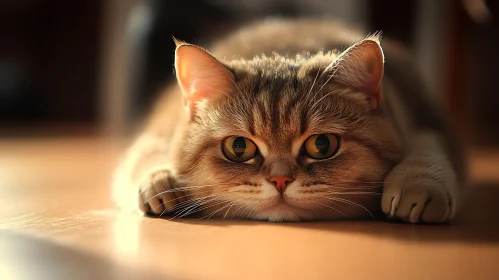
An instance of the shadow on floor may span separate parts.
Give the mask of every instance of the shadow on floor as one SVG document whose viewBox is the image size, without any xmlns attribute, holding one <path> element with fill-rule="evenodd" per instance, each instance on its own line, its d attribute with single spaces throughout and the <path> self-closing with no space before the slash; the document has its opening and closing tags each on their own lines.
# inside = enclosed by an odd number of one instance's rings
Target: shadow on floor
<svg viewBox="0 0 499 280">
<path fill-rule="evenodd" d="M 92 255 L 73 248 L 65 247 L 47 240 L 27 235 L 5 230 L 0 230 L 0 263 L 4 269 L 0 269 L 0 279 L 34 279 L 38 280 L 49 279 L 53 280 L 64 279 L 141 279 L 179 279 L 177 278 L 167 278 L 156 275 L 152 275 L 148 272 L 134 270 L 130 268 L 119 265 L 101 257 Z"/>
<path fill-rule="evenodd" d="M 215 226 L 229 226 L 248 225 L 257 226 L 262 225 L 279 227 L 300 228 L 311 230 L 322 230 L 326 231 L 359 233 L 379 236 L 383 238 L 398 239 L 402 239 L 412 242 L 462 242 L 485 243 L 499 243 L 499 184 L 495 183 L 481 183 L 475 185 L 471 188 L 465 203 L 456 217 L 452 222 L 444 225 L 415 225 L 382 221 L 384 219 L 376 221 L 329 221 L 294 223 L 273 223 L 253 221 L 229 220 L 200 220 L 193 218 L 174 219 L 170 222 L 187 223 Z"/>
</svg>

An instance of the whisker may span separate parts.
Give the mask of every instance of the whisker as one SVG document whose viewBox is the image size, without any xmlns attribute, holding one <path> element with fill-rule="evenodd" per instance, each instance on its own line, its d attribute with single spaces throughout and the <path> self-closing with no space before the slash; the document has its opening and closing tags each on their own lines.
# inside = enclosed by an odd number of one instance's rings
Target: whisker
<svg viewBox="0 0 499 280">
<path fill-rule="evenodd" d="M 243 218 L 244 214 L 248 211 L 249 211 L 251 210 L 247 207 L 244 207 L 243 210 L 239 216 L 240 218 L 245 219 L 247 218 Z"/>
<path fill-rule="evenodd" d="M 175 209 L 175 207 L 179 208 L 185 206 L 183 205 L 189 204 L 195 200 L 197 200 L 202 199 L 200 198 L 195 198 L 193 199 L 184 201 L 176 204 L 172 207 L 168 208 L 169 211 Z M 163 205 L 174 200 L 177 200 L 175 199 L 168 201 L 163 203 Z M 202 198 L 206 198 L 210 197 L 215 194 L 213 194 L 208 196 L 202 197 Z M 185 197 L 193 195 L 191 194 L 187 194 L 187 195 L 181 197 Z"/>
<path fill-rule="evenodd" d="M 350 205 L 359 207 L 363 209 L 367 212 L 369 213 L 373 220 L 375 220 L 375 218 L 374 216 L 368 209 L 361 205 L 350 200 L 336 197 L 327 198 L 326 196 L 326 199 L 332 200 L 345 203 Z"/>
<path fill-rule="evenodd" d="M 179 211 L 174 217 L 180 216 L 181 217 L 189 215 L 194 213 L 199 212 L 219 204 L 220 198 L 226 197 L 232 193 L 237 192 L 237 190 L 228 191 L 223 193 L 216 193 L 196 199 L 185 201 L 179 204 L 164 210 L 164 213 L 171 211 Z M 207 199 L 212 198 L 207 201 L 201 202 Z M 225 199 L 220 202 L 225 203 Z M 184 208 L 180 210 L 179 208 Z"/>
<path fill-rule="evenodd" d="M 212 217 L 218 212 L 224 209 L 230 205 L 230 203 L 225 202 L 223 203 L 227 203 L 226 205 L 217 210 L 212 212 L 212 213 L 205 216 L 201 218 L 200 219 L 200 220 L 206 218 L 206 216 L 208 220 L 209 219 Z"/>
<path fill-rule="evenodd" d="M 376 192 L 350 192 L 346 191 L 342 192 L 330 191 L 325 191 L 322 193 L 326 194 L 343 195 L 382 195 L 382 193 Z"/>
<path fill-rule="evenodd" d="M 186 216 L 196 212 L 198 212 L 210 207 L 214 205 L 207 206 L 208 203 L 215 202 L 221 197 L 223 197 L 229 195 L 230 194 L 221 194 L 223 195 L 217 194 L 211 194 L 213 195 L 206 196 L 199 199 L 196 199 L 196 201 L 191 201 L 190 205 L 188 205 L 182 210 L 179 211 L 182 216 Z M 211 199 L 202 203 L 200 202 L 211 197 L 215 197 Z M 205 208 L 196 209 L 196 207 L 203 207 Z M 196 210 L 197 211 L 193 212 L 192 212 L 195 208 Z"/>
<path fill-rule="evenodd" d="M 189 214 L 191 210 L 195 210 L 194 209 L 212 201 L 213 200 L 210 200 L 204 203 L 199 203 L 203 200 L 213 196 L 214 195 L 209 195 L 211 196 L 206 196 L 199 199 L 189 200 L 164 210 L 162 214 L 164 213 L 171 212 L 175 212 L 177 213 L 173 216 L 174 218 L 179 216 L 181 217 L 185 215 L 183 214 Z"/>
<path fill-rule="evenodd" d="M 251 215 L 256 212 L 257 208 L 256 210 L 253 206 L 253 209 L 249 208 L 250 207 L 245 207 L 245 210 L 243 210 L 243 213 L 245 213 L 247 209 L 248 213 L 248 214 L 246 218 L 244 219 L 248 219 L 250 215 Z M 261 203 L 259 202 L 263 199 L 261 198 L 257 198 L 256 202 L 255 202 L 256 204 Z"/>
<path fill-rule="evenodd" d="M 193 200 L 188 200 L 175 204 L 174 206 L 167 209 L 166 208 L 164 212 L 172 211 L 176 209 L 177 208 L 183 207 L 184 205 L 192 203 Z M 166 204 L 166 203 L 174 201 L 178 199 L 187 197 L 193 195 L 191 194 L 186 194 L 186 195 L 178 197 L 168 201 L 164 202 L 163 203 L 162 205 Z M 200 198 L 195 199 L 199 201 L 200 201 L 206 198 L 210 197 L 217 194 L 214 194 Z M 201 191 L 210 191 L 205 189 Z M 210 185 L 206 185 L 204 186 L 208 186 Z M 224 194 L 227 193 L 226 191 Z M 221 186 L 218 184 L 217 184 L 217 185 Z"/>
<path fill-rule="evenodd" d="M 216 206 L 222 204 L 226 204 L 225 206 L 217 210 L 215 213 L 222 209 L 223 209 L 231 202 L 223 201 L 215 201 L 215 200 L 211 202 L 213 203 L 208 204 L 203 207 L 199 209 L 198 209 L 194 212 L 193 213 L 198 212 L 202 212 L 202 211 Z M 191 213 L 186 214 L 188 215 L 189 214 L 193 214 Z"/>
<path fill-rule="evenodd" d="M 250 215 L 254 214 L 252 213 L 255 212 L 255 209 L 251 209 L 247 208 L 249 210 L 247 215 L 245 219 L 247 219 L 245 220 L 249 219 Z"/>
<path fill-rule="evenodd" d="M 150 198 L 145 202 L 147 202 L 151 199 L 160 195 L 163 194 L 171 192 L 179 192 L 187 190 L 198 189 L 206 187 L 215 186 L 219 184 L 209 184 L 211 185 L 206 185 L 192 186 L 184 187 L 174 188 L 158 193 Z M 140 194 L 142 194 L 148 189 L 145 189 L 140 191 Z"/>
<path fill-rule="evenodd" d="M 241 205 L 240 207 L 235 210 L 233 214 L 233 218 L 238 217 L 237 215 L 236 217 L 236 214 L 239 210 L 243 208 L 246 209 L 245 205 Z"/>
<path fill-rule="evenodd" d="M 343 212 L 336 208 L 332 207 L 328 205 L 317 202 L 315 202 L 315 203 L 324 207 L 329 208 L 333 210 L 334 210 L 342 215 L 342 216 L 347 217 Z"/>
<path fill-rule="evenodd" d="M 382 184 L 388 182 L 386 181 L 337 181 L 333 183 L 336 184 L 368 184 Z"/>
<path fill-rule="evenodd" d="M 241 200 L 242 199 L 239 199 L 231 203 L 230 207 L 229 207 L 224 216 L 223 219 L 225 219 L 231 208 Z"/>
<path fill-rule="evenodd" d="M 203 207 L 199 209 L 196 210 L 196 212 L 199 212 L 217 205 L 222 203 L 226 203 L 228 201 L 226 200 L 220 200 L 219 201 L 220 197 L 224 197 L 225 196 L 222 196 L 214 198 L 208 202 L 204 203 L 202 203 Z M 214 203 L 211 203 L 212 202 Z M 218 203 L 219 202 L 221 203 Z"/>
<path fill-rule="evenodd" d="M 219 203 L 219 201 L 213 199 L 201 204 L 199 204 L 195 202 L 190 205 L 185 207 L 185 208 L 178 212 L 168 220 L 171 220 L 175 218 L 179 218 L 184 217 L 197 212 L 202 211 L 201 207 L 205 207 L 208 205 L 212 206 L 213 205 L 217 203 Z"/>
</svg>

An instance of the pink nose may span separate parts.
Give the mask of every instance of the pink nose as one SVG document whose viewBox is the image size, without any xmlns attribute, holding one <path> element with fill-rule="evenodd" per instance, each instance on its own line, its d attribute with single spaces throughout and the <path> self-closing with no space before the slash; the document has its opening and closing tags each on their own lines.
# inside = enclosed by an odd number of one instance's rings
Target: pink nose
<svg viewBox="0 0 499 280">
<path fill-rule="evenodd" d="M 285 190 L 287 188 L 288 184 L 292 182 L 294 179 L 291 178 L 286 176 L 274 176 L 269 179 L 270 182 L 274 183 L 277 190 L 278 191 L 282 194 Z"/>
</svg>

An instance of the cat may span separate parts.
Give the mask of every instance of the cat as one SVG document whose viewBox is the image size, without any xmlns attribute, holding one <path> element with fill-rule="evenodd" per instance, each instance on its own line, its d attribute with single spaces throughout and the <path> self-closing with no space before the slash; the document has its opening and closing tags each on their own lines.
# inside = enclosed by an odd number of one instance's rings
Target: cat
<svg viewBox="0 0 499 280">
<path fill-rule="evenodd" d="M 205 218 L 254 219 L 274 222 L 349 219 L 373 219 L 384 214 L 389 219 L 412 223 L 443 223 L 454 217 L 460 198 L 460 190 L 465 178 L 465 170 L 461 152 L 434 99 L 422 85 L 409 54 L 398 44 L 375 34 L 361 37 L 362 33 L 331 20 L 317 19 L 270 19 L 245 26 L 216 43 L 208 50 L 176 39 L 175 62 L 176 84 L 170 85 L 160 97 L 142 132 L 130 147 L 115 173 L 114 198 L 119 205 L 126 208 L 138 207 L 145 214 L 179 217 L 195 214 Z"/>
</svg>

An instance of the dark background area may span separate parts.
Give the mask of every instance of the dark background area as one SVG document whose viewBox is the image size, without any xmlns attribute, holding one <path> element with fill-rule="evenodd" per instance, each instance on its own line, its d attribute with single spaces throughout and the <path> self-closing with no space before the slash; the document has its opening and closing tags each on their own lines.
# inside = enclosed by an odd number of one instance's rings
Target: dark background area
<svg viewBox="0 0 499 280">
<path fill-rule="evenodd" d="M 95 105 L 98 86 L 99 53 L 102 17 L 100 1 L 71 1 L 55 0 L 47 1 L 27 0 L 15 1 L 8 0 L 0 2 L 0 121 L 5 122 L 25 123 L 36 122 L 97 122 L 97 109 Z"/>
<path fill-rule="evenodd" d="M 104 97 L 107 93 L 102 85 L 106 79 L 104 63 L 107 53 L 103 51 L 104 41 L 117 34 L 106 32 L 108 9 L 124 3 L 147 3 L 151 10 L 149 27 L 142 37 L 140 66 L 134 73 L 134 86 L 130 89 L 125 121 L 129 122 L 140 118 L 149 107 L 165 83 L 173 78 L 172 70 L 174 45 L 170 35 L 196 44 L 205 45 L 212 39 L 246 22 L 272 16 L 296 17 L 313 15 L 343 17 L 341 6 L 349 1 L 263 1 L 205 1 L 149 1 L 131 0 L 121 1 L 77 0 L 70 1 L 54 0 L 5 0 L 0 2 L 0 135 L 12 135 L 26 127 L 45 126 L 94 127 L 96 132 L 106 122 Z M 438 35 L 437 54 L 441 59 L 442 73 L 438 72 L 438 94 L 454 125 L 467 142 L 482 145 L 494 145 L 499 143 L 499 96 L 496 83 L 498 73 L 495 68 L 499 63 L 499 49 L 498 2 L 493 0 L 485 1 L 441 1 L 438 8 L 427 14 L 421 7 L 428 6 L 429 1 L 388 1 L 362 0 L 357 8 L 360 16 L 347 18 L 349 22 L 362 25 L 369 32 L 382 30 L 384 36 L 396 38 L 414 50 L 417 46 L 417 32 L 424 31 L 440 26 L 443 31 Z M 477 4 L 485 3 L 487 17 L 476 16 L 473 11 Z"/>
</svg>

